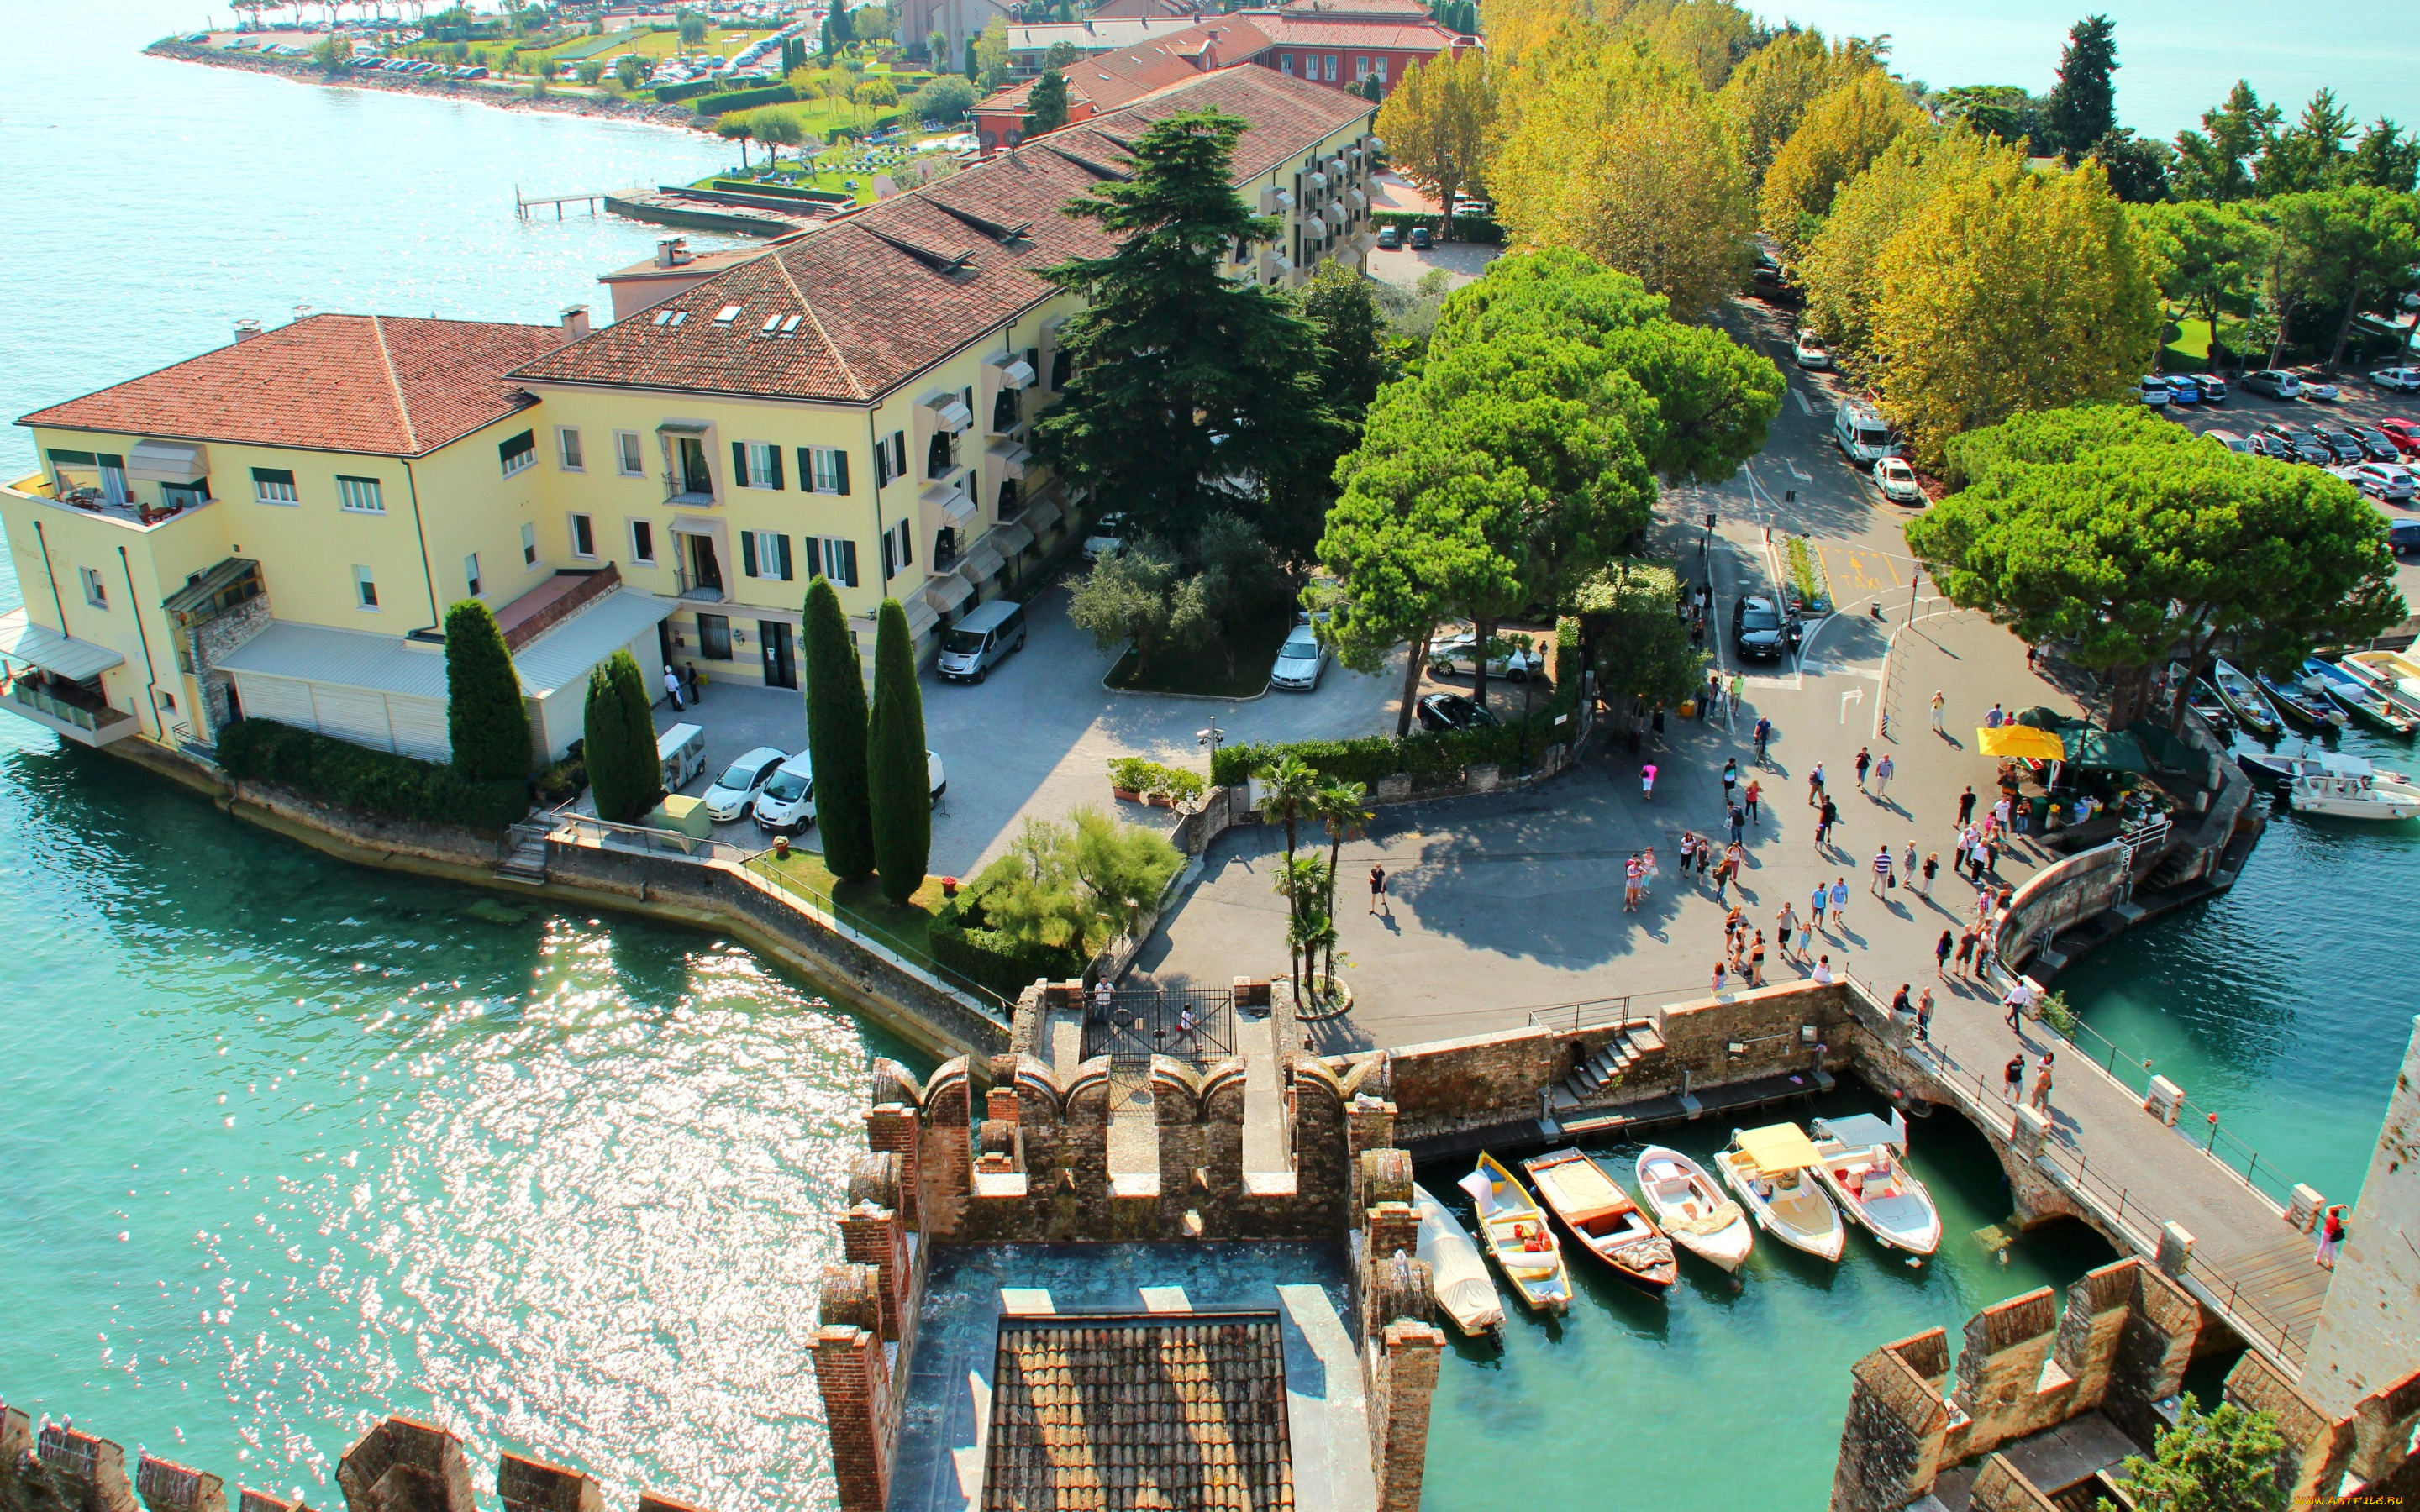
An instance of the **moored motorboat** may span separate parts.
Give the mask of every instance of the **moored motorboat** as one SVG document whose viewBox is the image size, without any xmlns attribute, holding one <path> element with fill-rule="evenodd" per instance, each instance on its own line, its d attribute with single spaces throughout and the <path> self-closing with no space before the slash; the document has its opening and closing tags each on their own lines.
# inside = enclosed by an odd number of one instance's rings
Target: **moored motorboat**
<svg viewBox="0 0 2420 1512">
<path fill-rule="evenodd" d="M 1634 1172 L 1642 1196 L 1674 1244 L 1730 1272 L 1736 1272 L 1752 1251 L 1755 1226 L 1737 1203 L 1722 1196 L 1712 1176 L 1695 1161 L 1667 1147 L 1650 1146 L 1638 1155 Z"/>
<path fill-rule="evenodd" d="M 1533 1158 L 1522 1163 L 1542 1201 L 1573 1233 L 1584 1246 L 1626 1283 L 1659 1297 L 1677 1278 L 1672 1244 L 1648 1214 L 1585 1152 L 1567 1149 Z"/>
<path fill-rule="evenodd" d="M 2321 690 L 2337 704 L 2373 726 L 2407 736 L 2420 729 L 2420 715 L 2407 708 L 2374 685 L 2342 666 L 2313 658 L 2306 659 L 2303 665 L 2305 683 Z"/>
<path fill-rule="evenodd" d="M 2375 773 L 2368 777 L 2316 776 L 2296 778 L 2285 788 L 2288 804 L 2295 812 L 2340 818 L 2377 821 L 2400 821 L 2420 817 L 2420 788 L 2390 773 Z"/>
<path fill-rule="evenodd" d="M 2243 728 L 2255 733 L 2267 735 L 2282 733 L 2284 726 L 2282 717 L 2252 680 L 2225 661 L 2219 660 L 2213 663 L 2209 675 L 2210 683 L 2219 698 Z"/>
<path fill-rule="evenodd" d="M 1790 1122 L 1734 1133 L 1730 1146 L 1714 1157 L 1718 1171 L 1760 1227 L 1789 1245 L 1827 1260 L 1838 1260 L 1845 1244 L 1845 1227 L 1838 1212 L 1810 1172 L 1822 1160 L 1804 1132 Z"/>
<path fill-rule="evenodd" d="M 1527 1304 L 1534 1310 L 1558 1313 L 1567 1310 L 1573 1294 L 1567 1270 L 1548 1216 L 1510 1171 L 1489 1155 L 1481 1153 L 1475 1170 L 1458 1183 L 1475 1201 L 1483 1246 Z"/>
<path fill-rule="evenodd" d="M 1908 1130 L 1903 1117 L 1895 1113 L 1888 1121 L 1862 1113 L 1838 1119 L 1813 1119 L 1813 1147 L 1823 1159 L 1815 1171 L 1845 1213 L 1885 1245 L 1920 1257 L 1937 1251 L 1943 1227 L 1928 1190 L 1893 1150 L 1904 1151 Z"/>
<path fill-rule="evenodd" d="M 1434 1291 L 1439 1306 L 1464 1334 L 1475 1336 L 1488 1335 L 1499 1331 L 1505 1319 L 1495 1285 L 1488 1274 L 1479 1248 L 1460 1224 L 1430 1192 L 1416 1184 L 1414 1189 L 1418 1211 L 1417 1257 L 1431 1266 Z"/>
<path fill-rule="evenodd" d="M 2313 730 L 2344 728 L 2348 721 L 2345 712 L 2334 704 L 2324 694 L 2263 671 L 2256 675 L 2256 680 L 2270 701 L 2287 718 Z"/>
<path fill-rule="evenodd" d="M 2338 666 L 2366 683 L 2412 714 L 2420 714 L 2420 661 L 2394 651 L 2363 651 L 2345 654 Z"/>
<path fill-rule="evenodd" d="M 2363 758 L 2306 748 L 2297 751 L 2238 750 L 2235 755 L 2238 765 L 2257 781 L 2272 788 L 2279 788 L 2302 777 L 2323 777 L 2366 778 L 2374 775 L 2375 767 Z"/>
</svg>

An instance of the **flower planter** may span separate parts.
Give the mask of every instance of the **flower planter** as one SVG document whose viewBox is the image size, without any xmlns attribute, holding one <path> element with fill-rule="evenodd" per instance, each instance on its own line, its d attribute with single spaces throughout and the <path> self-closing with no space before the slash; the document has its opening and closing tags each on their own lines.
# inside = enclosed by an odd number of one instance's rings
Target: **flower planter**
<svg viewBox="0 0 2420 1512">
<path fill-rule="evenodd" d="M 1112 795 L 1114 799 L 1123 802 L 1142 802 L 1142 795 L 1138 791 L 1120 788 L 1112 784 Z"/>
<path fill-rule="evenodd" d="M 1154 792 L 1145 795 L 1144 801 L 1149 807 L 1159 808 L 1174 808 L 1173 796 L 1164 792 Z"/>
<path fill-rule="evenodd" d="M 775 836 L 772 852 L 778 859 L 787 859 L 790 854 L 790 841 L 787 836 Z"/>
<path fill-rule="evenodd" d="M 959 885 L 958 879 L 953 876 L 943 876 L 939 881 L 945 899 L 955 899 Z"/>
</svg>

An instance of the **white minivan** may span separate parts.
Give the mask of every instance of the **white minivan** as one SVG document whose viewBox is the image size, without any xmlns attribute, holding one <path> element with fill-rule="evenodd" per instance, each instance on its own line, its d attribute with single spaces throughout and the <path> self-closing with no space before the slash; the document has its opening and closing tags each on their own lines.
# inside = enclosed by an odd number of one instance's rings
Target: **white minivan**
<svg viewBox="0 0 2420 1512">
<path fill-rule="evenodd" d="M 979 605 L 943 633 L 936 670 L 946 679 L 981 684 L 992 667 L 1025 645 L 1027 627 L 1020 604 L 1002 599 Z"/>
<path fill-rule="evenodd" d="M 1849 399 L 1837 408 L 1834 438 L 1837 447 L 1856 467 L 1864 471 L 1885 457 L 1898 455 L 1900 449 L 1884 418 L 1869 406 Z"/>
<path fill-rule="evenodd" d="M 751 813 L 758 826 L 776 834 L 794 834 L 815 823 L 814 790 L 811 754 L 804 750 L 783 763 L 760 790 L 752 807 Z M 942 761 L 936 752 L 927 749 L 927 776 L 931 801 L 938 804 L 946 790 L 946 779 Z"/>
</svg>

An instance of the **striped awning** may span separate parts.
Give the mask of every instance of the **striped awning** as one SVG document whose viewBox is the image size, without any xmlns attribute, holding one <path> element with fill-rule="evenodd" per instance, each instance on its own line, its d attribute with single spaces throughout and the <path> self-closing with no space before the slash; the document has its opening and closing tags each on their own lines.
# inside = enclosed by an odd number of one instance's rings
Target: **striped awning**
<svg viewBox="0 0 2420 1512">
<path fill-rule="evenodd" d="M 1001 526 L 994 531 L 990 538 L 1001 552 L 1011 558 L 1032 546 L 1035 539 L 1033 531 L 1021 521 Z"/>
<path fill-rule="evenodd" d="M 919 594 L 906 601 L 904 607 L 911 639 L 921 639 L 939 623 L 939 615 L 923 594 Z"/>
<path fill-rule="evenodd" d="M 980 585 L 998 573 L 1005 563 L 1005 558 L 995 543 L 995 537 L 986 535 L 969 550 L 958 570 L 970 582 Z"/>
<path fill-rule="evenodd" d="M 1037 533 L 1059 521 L 1063 514 L 1063 506 L 1055 494 L 1047 494 L 1033 502 L 1022 517 L 1022 522 Z"/>
<path fill-rule="evenodd" d="M 935 611 L 943 612 L 952 611 L 974 594 L 973 584 L 953 571 L 930 579 L 923 588 L 923 598 Z"/>
</svg>

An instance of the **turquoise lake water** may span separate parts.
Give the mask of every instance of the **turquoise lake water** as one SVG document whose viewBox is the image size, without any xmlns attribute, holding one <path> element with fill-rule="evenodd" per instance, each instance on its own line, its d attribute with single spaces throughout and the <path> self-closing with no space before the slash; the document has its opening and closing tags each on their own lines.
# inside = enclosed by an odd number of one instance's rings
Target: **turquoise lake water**
<svg viewBox="0 0 2420 1512">
<path fill-rule="evenodd" d="M 435 1415 L 469 1432 L 477 1460 L 514 1446 L 596 1471 L 617 1506 L 646 1484 L 725 1512 L 830 1506 L 805 1340 L 868 1055 L 901 1049 L 726 943 L 624 920 L 593 918 L 328 863 L 20 721 L 0 727 L 0 1398 L 252 1484 L 334 1504 L 333 1461 L 366 1421 L 391 1409 Z M 599 295 L 593 275 L 645 255 L 656 232 L 612 220 L 516 223 L 511 189 L 563 191 L 692 176 L 725 161 L 724 147 L 679 133 L 286 83 L 138 57 L 141 42 L 202 17 L 156 0 L 99 9 L 0 0 L 0 46 L 78 80 L 78 89 L 0 103 L 0 152 L 16 171 L 18 232 L 0 243 L 0 409 L 13 415 L 225 341 L 234 318 L 284 319 L 291 305 L 536 319 Z M 1857 1239 L 1836 1269 L 1762 1253 L 1737 1289 L 1695 1267 L 1661 1305 L 1582 1273 L 1583 1301 L 1561 1324 L 1516 1322 L 1502 1352 L 1458 1347 L 1439 1387 L 1429 1512 L 1520 1505 L 1647 1508 L 1724 1500 L 1792 1512 L 1823 1505 L 1851 1361 L 1869 1348 L 2039 1284 L 2062 1284 L 2108 1255 L 2089 1235 L 2050 1230 L 2000 1252 L 1976 1237 L 2006 1211 L 1996 1171 L 1969 1130 L 1943 1119 L 1918 1125 L 1915 1164 L 1943 1201 L 1949 1241 L 1933 1265 L 1913 1271 Z M 2334 1195 L 2357 1183 L 2411 1010 L 2390 971 L 2413 947 L 2414 837 L 2328 832 L 2281 820 L 2230 898 L 2079 964 L 2065 984 L 2093 1023 L 2154 1057 L 2256 1144 Z M 1723 1447 L 1743 1421 L 1760 1426 L 1752 1454 Z M 0 461 L 30 462 L 25 434 L 8 430 Z M 1723 1130 L 1673 1137 L 1703 1155 Z"/>
</svg>

